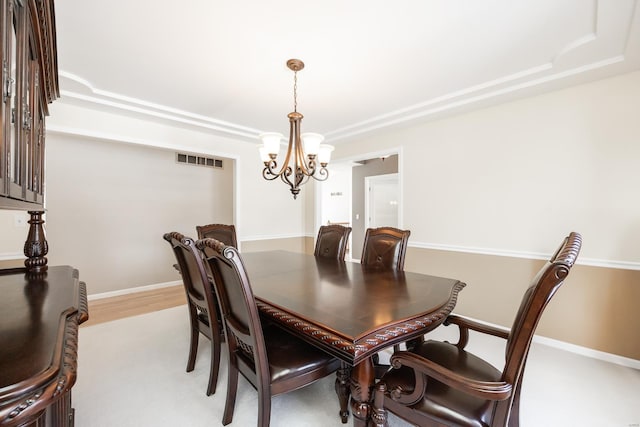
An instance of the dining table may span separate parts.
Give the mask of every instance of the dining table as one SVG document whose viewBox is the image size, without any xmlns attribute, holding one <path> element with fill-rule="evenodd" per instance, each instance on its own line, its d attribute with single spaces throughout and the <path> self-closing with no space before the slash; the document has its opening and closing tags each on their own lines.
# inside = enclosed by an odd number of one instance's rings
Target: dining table
<svg viewBox="0 0 640 427">
<path fill-rule="evenodd" d="M 241 254 L 256 299 L 256 303 L 263 318 L 289 330 L 291 333 L 341 360 L 346 368 L 338 371 L 336 389 L 341 405 L 340 415 L 343 423 L 347 423 L 350 407 L 354 426 L 366 426 L 373 415 L 372 391 L 375 381 L 377 353 L 393 345 L 419 338 L 442 323 L 455 307 L 458 293 L 466 285 L 458 280 L 411 272 L 369 267 L 358 263 L 324 258 L 302 253 L 274 250 Z"/>
</svg>

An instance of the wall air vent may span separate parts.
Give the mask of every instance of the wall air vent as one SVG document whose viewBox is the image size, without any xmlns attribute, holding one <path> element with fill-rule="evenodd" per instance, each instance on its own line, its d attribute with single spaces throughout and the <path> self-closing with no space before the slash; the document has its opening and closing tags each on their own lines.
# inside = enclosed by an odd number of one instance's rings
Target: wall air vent
<svg viewBox="0 0 640 427">
<path fill-rule="evenodd" d="M 176 162 L 183 164 L 201 166 L 223 169 L 223 160 L 221 159 L 206 156 L 201 154 L 185 153 L 176 153 Z"/>
</svg>

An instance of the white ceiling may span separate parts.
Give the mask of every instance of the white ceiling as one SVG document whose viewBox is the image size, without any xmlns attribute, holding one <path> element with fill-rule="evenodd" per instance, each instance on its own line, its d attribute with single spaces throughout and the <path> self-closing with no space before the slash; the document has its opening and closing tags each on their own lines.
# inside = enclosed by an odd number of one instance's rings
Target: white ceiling
<svg viewBox="0 0 640 427">
<path fill-rule="evenodd" d="M 293 110 L 293 73 L 284 65 L 289 58 L 303 59 L 307 67 L 298 74 L 298 109 L 304 116 L 302 131 L 323 133 L 332 144 L 391 126 L 404 125 L 640 69 L 640 7 L 635 0 L 373 0 L 273 1 L 223 0 L 60 0 L 55 3 L 61 94 L 67 102 L 90 103 L 102 109 L 114 108 L 197 127 L 224 135 L 256 140 L 260 131 L 288 132 L 287 114 Z"/>
</svg>

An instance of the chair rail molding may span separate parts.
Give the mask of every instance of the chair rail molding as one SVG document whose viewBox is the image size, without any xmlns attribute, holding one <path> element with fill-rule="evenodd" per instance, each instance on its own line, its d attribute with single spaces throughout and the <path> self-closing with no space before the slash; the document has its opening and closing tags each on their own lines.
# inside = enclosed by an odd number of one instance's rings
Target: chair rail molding
<svg viewBox="0 0 640 427">
<path fill-rule="evenodd" d="M 528 252 L 487 248 L 483 248 L 442 244 L 417 242 L 409 242 L 408 247 L 423 249 L 477 254 L 481 255 L 498 256 L 539 260 L 548 260 L 551 253 Z M 575 264 L 580 265 L 628 270 L 640 270 L 640 262 L 636 262 L 587 258 L 579 258 Z"/>
</svg>

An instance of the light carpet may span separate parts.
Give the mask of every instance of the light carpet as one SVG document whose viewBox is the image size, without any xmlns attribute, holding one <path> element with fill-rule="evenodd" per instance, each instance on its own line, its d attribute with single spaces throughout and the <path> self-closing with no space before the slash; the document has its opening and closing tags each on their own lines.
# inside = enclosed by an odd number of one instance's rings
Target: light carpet
<svg viewBox="0 0 640 427">
<path fill-rule="evenodd" d="M 73 391 L 73 405 L 76 410 L 76 426 L 83 427 L 171 426 L 199 427 L 220 425 L 226 396 L 226 353 L 223 346 L 217 392 L 211 396 L 205 396 L 208 379 L 210 344 L 206 338 L 201 338 L 196 367 L 191 373 L 186 373 L 189 329 L 186 306 L 174 308 L 105 323 L 80 329 L 78 379 Z M 521 427 L 549 426 L 624 427 L 640 426 L 640 371 L 588 358 L 534 343 L 530 354 L 523 386 L 521 408 Z M 342 426 L 338 414 L 339 408 L 332 375 L 307 387 L 272 399 L 271 426 L 301 427 Z M 257 421 L 257 392 L 241 376 L 232 426 L 255 426 Z M 469 348 L 495 365 L 502 366 L 504 351 L 501 340 L 472 334 Z M 435 339 L 451 339 L 452 328 L 441 327 L 429 335 Z M 405 427 L 411 425 L 390 414 L 389 427 Z"/>
</svg>

